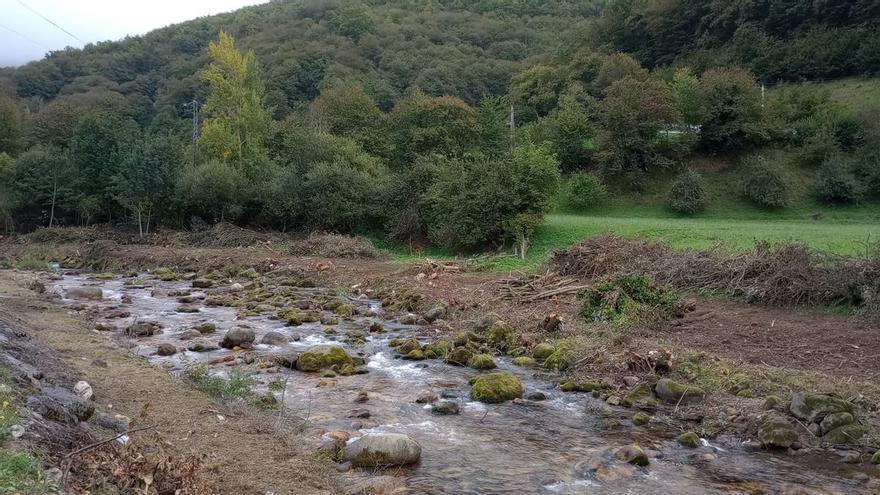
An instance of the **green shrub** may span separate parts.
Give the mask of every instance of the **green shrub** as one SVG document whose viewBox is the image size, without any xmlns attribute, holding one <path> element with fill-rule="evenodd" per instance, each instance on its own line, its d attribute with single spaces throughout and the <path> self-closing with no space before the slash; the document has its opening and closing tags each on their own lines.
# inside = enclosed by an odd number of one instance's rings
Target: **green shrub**
<svg viewBox="0 0 880 495">
<path fill-rule="evenodd" d="M 853 172 L 863 186 L 866 193 L 876 196 L 880 196 L 880 143 L 875 143 L 865 146 L 858 151 L 853 158 L 852 167 Z"/>
<path fill-rule="evenodd" d="M 668 318 L 678 309 L 679 294 L 670 287 L 657 284 L 648 276 L 622 275 L 611 277 L 584 291 L 580 295 L 584 302 L 579 314 L 587 321 L 610 322 L 620 325 L 627 325 L 645 321 Z"/>
<path fill-rule="evenodd" d="M 786 179 L 781 171 L 761 156 L 752 160 L 748 167 L 743 189 L 746 197 L 756 205 L 765 208 L 779 208 L 787 206 L 789 202 L 789 189 Z"/>
<path fill-rule="evenodd" d="M 670 208 L 677 212 L 690 215 L 697 213 L 705 209 L 708 201 L 708 197 L 704 180 L 698 173 L 690 169 L 686 169 L 676 177 L 672 184 L 669 194 L 668 200 Z"/>
<path fill-rule="evenodd" d="M 796 152 L 796 160 L 800 165 L 807 166 L 816 166 L 821 164 L 831 156 L 839 152 L 839 146 L 835 137 L 829 133 L 823 132 L 808 139 L 802 147 Z"/>
<path fill-rule="evenodd" d="M 225 400 L 237 400 L 248 401 L 253 397 L 254 391 L 255 381 L 252 374 L 247 372 L 237 371 L 231 372 L 228 378 L 218 375 L 211 375 L 207 367 L 203 365 L 187 367 L 184 373 L 184 377 L 193 383 L 197 388 L 214 397 Z"/>
<path fill-rule="evenodd" d="M 582 172 L 571 175 L 566 185 L 565 197 L 567 205 L 572 208 L 578 210 L 586 210 L 594 207 L 598 205 L 605 199 L 607 192 L 605 185 L 599 176 L 593 173 L 586 172 Z"/>
<path fill-rule="evenodd" d="M 32 454 L 26 452 L 18 453 L 0 447 L 0 493 L 41 494 L 60 493 L 52 480 L 45 475 L 41 467 L 40 461 Z"/>
<path fill-rule="evenodd" d="M 816 174 L 816 193 L 819 200 L 826 203 L 835 204 L 842 204 L 855 203 L 861 200 L 865 189 L 846 165 L 838 160 L 831 159 L 825 161 Z"/>
</svg>

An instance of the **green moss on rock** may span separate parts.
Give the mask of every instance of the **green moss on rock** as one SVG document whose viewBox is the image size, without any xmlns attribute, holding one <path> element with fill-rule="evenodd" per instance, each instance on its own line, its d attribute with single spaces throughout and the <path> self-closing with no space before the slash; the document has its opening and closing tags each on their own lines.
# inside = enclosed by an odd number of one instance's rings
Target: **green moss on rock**
<svg viewBox="0 0 880 495">
<path fill-rule="evenodd" d="M 521 381 L 514 374 L 503 372 L 480 375 L 474 378 L 472 384 L 471 399 L 487 403 L 499 403 L 517 398 L 521 398 L 523 394 L 523 387 Z"/>
<path fill-rule="evenodd" d="M 468 362 L 468 366 L 475 369 L 480 370 L 487 370 L 496 368 L 497 366 L 492 356 L 488 354 L 474 354 Z"/>
<path fill-rule="evenodd" d="M 647 425 L 650 421 L 650 416 L 646 413 L 642 411 L 637 411 L 632 417 L 632 421 L 635 425 L 640 426 Z"/>
<path fill-rule="evenodd" d="M 532 357 L 537 361 L 542 362 L 552 355 L 555 351 L 554 346 L 548 343 L 540 343 L 536 345 L 532 352 Z"/>
<path fill-rule="evenodd" d="M 521 356 L 513 359 L 513 363 L 516 365 L 526 367 L 531 367 L 536 365 L 536 362 L 534 358 L 526 356 Z"/>
<path fill-rule="evenodd" d="M 677 437 L 677 442 L 683 446 L 690 448 L 695 448 L 700 446 L 700 438 L 694 431 L 689 431 L 682 434 Z"/>
</svg>

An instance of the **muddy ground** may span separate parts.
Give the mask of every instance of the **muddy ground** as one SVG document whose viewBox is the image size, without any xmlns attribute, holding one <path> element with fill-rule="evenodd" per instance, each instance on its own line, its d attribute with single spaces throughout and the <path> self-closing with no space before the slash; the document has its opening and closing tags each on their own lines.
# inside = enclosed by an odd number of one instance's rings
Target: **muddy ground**
<svg viewBox="0 0 880 495">
<path fill-rule="evenodd" d="M 668 413 L 673 428 L 709 435 L 727 433 L 753 440 L 767 395 L 787 397 L 796 392 L 831 393 L 856 403 L 872 430 L 855 448 L 865 466 L 879 443 L 877 412 L 880 407 L 880 344 L 875 323 L 856 317 L 813 310 L 772 308 L 721 299 L 695 298 L 696 309 L 671 321 L 622 330 L 587 324 L 576 315 L 580 304 L 574 291 L 540 297 L 556 288 L 558 277 L 476 271 L 451 263 L 396 264 L 382 259 L 333 259 L 291 256 L 269 245 L 241 248 L 195 248 L 104 244 L 4 244 L 0 248 L 11 259 L 28 252 L 104 271 L 146 270 L 164 266 L 180 273 L 233 267 L 253 267 L 262 274 L 285 267 L 313 277 L 320 285 L 354 287 L 367 293 L 389 289 L 417 294 L 423 310 L 440 301 L 450 304 L 449 331 L 466 330 L 473 320 L 494 311 L 535 340 L 566 341 L 575 351 L 574 365 L 566 376 L 601 380 L 625 394 L 624 377 L 650 373 L 638 364 L 650 351 L 667 350 L 680 365 L 672 375 L 698 383 L 711 391 L 700 411 L 677 407 Z M 265 425 L 272 423 L 265 412 L 224 406 L 162 370 L 134 356 L 123 346 L 95 333 L 84 316 L 71 314 L 28 286 L 41 275 L 23 271 L 0 271 L 0 320 L 37 340 L 67 369 L 65 383 L 85 379 L 95 388 L 97 406 L 135 418 L 142 417 L 138 424 L 158 424 L 155 434 L 181 454 L 204 454 L 199 475 L 210 493 L 341 493 L 346 485 L 327 462 L 318 460 L 295 434 L 281 434 Z M 853 449 L 816 444 L 807 447 L 828 456 L 829 462 L 838 462 Z M 558 314 L 564 323 L 550 334 L 538 327 L 547 315 Z M 511 282 L 531 278 L 535 287 L 526 292 L 511 291 Z M 737 396 L 731 385 L 748 389 L 751 397 Z M 108 432 L 89 431 L 94 438 L 105 438 Z M 588 279 L 574 285 L 590 285 Z"/>
</svg>

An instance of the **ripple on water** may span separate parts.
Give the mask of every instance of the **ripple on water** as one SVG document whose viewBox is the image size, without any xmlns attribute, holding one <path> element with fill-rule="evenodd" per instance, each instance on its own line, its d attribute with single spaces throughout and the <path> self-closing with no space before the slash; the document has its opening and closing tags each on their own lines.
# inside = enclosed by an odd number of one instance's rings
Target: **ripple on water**
<svg viewBox="0 0 880 495">
<path fill-rule="evenodd" d="M 424 376 L 427 374 L 427 368 L 421 367 L 417 363 L 404 362 L 391 358 L 389 354 L 385 352 L 379 352 L 371 356 L 366 366 L 371 369 L 381 371 L 388 374 L 397 379 L 412 378 Z"/>
</svg>

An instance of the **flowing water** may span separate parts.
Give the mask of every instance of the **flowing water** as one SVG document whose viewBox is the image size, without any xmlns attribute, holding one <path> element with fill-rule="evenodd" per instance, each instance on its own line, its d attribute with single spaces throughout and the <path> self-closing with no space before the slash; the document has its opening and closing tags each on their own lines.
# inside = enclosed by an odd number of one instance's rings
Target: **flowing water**
<svg viewBox="0 0 880 495">
<path fill-rule="evenodd" d="M 51 290 L 64 295 L 67 288 L 90 285 L 102 286 L 105 298 L 99 302 L 62 299 L 66 304 L 81 303 L 97 306 L 105 316 L 116 308 L 131 313 L 127 318 L 101 319 L 116 326 L 120 334 L 134 319 L 160 322 L 165 329 L 161 335 L 134 339 L 133 352 L 179 373 L 187 363 L 207 362 L 234 352 L 225 349 L 201 354 L 187 351 L 170 357 L 155 356 L 157 345 L 168 342 L 182 348 L 188 343 L 178 339 L 182 332 L 201 322 L 215 322 L 218 332 L 204 337 L 218 343 L 227 329 L 243 323 L 256 330 L 257 340 L 268 331 L 277 331 L 297 340 L 283 346 L 256 345 L 252 353 L 272 353 L 284 350 L 304 350 L 315 344 L 343 345 L 350 353 L 364 355 L 369 373 L 330 379 L 286 369 L 278 375 L 255 369 L 263 390 L 270 381 L 286 378 L 285 408 L 308 418 L 311 425 L 330 431 L 338 429 L 349 431 L 353 438 L 368 432 L 396 432 L 408 434 L 423 447 L 420 465 L 392 472 L 405 477 L 413 487 L 424 487 L 430 493 L 457 494 L 538 494 L 877 493 L 878 486 L 860 479 L 857 468 L 806 457 L 800 458 L 746 450 L 734 439 L 718 440 L 699 449 L 685 449 L 676 443 L 669 432 L 657 427 L 633 427 L 628 419 L 633 411 L 622 408 L 609 409 L 623 426 L 612 432 L 596 427 L 609 407 L 586 394 L 564 394 L 550 382 L 535 378 L 529 370 L 512 364 L 507 358 L 497 358 L 499 368 L 520 376 L 527 392 L 542 391 L 548 400 L 490 405 L 470 401 L 468 379 L 479 372 L 466 368 L 450 366 L 436 360 L 413 362 L 395 358 L 388 344 L 391 338 L 414 336 L 418 328 L 383 319 L 379 302 L 352 297 L 352 304 L 378 312 L 378 317 L 355 316 L 336 325 L 337 336 L 324 334 L 325 325 L 314 322 L 292 327 L 267 315 L 237 320 L 237 309 L 199 305 L 198 313 L 179 313 L 177 297 L 150 294 L 155 289 L 192 291 L 197 296 L 203 293 L 184 282 L 164 282 L 151 278 L 98 280 L 73 273 L 64 275 Z M 611 461 L 607 449 L 637 442 L 648 450 L 652 458 L 649 468 L 637 468 Z M 449 416 L 432 415 L 430 407 L 413 401 L 425 389 L 459 401 L 461 414 Z M 383 324 L 388 332 L 368 336 L 366 345 L 353 347 L 343 342 L 346 330 L 365 330 L 373 321 Z M 597 472 L 576 468 L 580 461 L 599 458 L 607 468 Z M 353 409 L 368 409 L 370 419 L 356 420 L 348 417 Z M 367 391 L 370 399 L 361 405 L 353 401 L 360 391 Z M 227 374 L 231 368 L 222 364 L 211 368 L 213 373 Z M 298 289 L 304 296 L 313 297 L 321 289 Z M 121 304 L 124 295 L 130 302 Z"/>
</svg>

